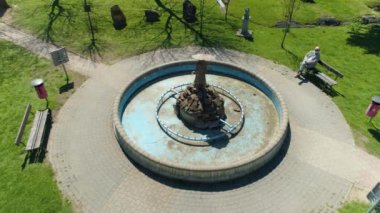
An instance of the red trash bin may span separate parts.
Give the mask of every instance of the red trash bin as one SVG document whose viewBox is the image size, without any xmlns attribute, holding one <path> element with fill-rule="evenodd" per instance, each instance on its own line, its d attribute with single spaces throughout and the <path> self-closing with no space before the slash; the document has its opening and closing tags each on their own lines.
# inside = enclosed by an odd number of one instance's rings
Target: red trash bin
<svg viewBox="0 0 380 213">
<path fill-rule="evenodd" d="M 43 81 L 42 79 L 33 79 L 35 80 L 31 80 L 33 81 L 31 82 L 35 89 L 39 98 L 42 99 L 46 99 L 48 96 L 48 94 L 44 86 Z"/>
<path fill-rule="evenodd" d="M 366 115 L 371 118 L 374 118 L 379 110 L 380 110 L 380 96 L 374 96 L 373 98 L 372 96 L 372 101 L 368 107 L 366 111 Z"/>
</svg>

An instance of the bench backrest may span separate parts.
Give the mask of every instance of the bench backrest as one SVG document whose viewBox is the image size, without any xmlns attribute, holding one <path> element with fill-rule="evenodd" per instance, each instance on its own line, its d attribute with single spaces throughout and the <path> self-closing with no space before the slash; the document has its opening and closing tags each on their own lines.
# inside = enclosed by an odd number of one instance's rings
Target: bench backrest
<svg viewBox="0 0 380 213">
<path fill-rule="evenodd" d="M 29 117 L 31 110 L 31 105 L 28 103 L 26 107 L 24 115 L 22 121 L 18 130 L 18 132 L 15 140 L 15 144 L 18 145 L 20 144 L 22 139 L 23 133 Z"/>
<path fill-rule="evenodd" d="M 367 212 L 373 212 L 373 210 L 376 210 L 376 212 L 380 212 L 380 182 L 378 183 L 377 183 L 375 187 L 367 194 L 367 198 L 370 202 L 372 206 Z"/>
<path fill-rule="evenodd" d="M 326 69 L 336 75 L 337 77 L 342 78 L 345 76 L 340 72 L 328 64 L 324 62 L 321 60 L 320 59 L 318 63 L 325 67 Z"/>
<path fill-rule="evenodd" d="M 374 202 L 378 200 L 379 198 L 380 200 L 380 182 L 367 194 L 367 198 L 372 204 L 376 204 Z"/>
</svg>

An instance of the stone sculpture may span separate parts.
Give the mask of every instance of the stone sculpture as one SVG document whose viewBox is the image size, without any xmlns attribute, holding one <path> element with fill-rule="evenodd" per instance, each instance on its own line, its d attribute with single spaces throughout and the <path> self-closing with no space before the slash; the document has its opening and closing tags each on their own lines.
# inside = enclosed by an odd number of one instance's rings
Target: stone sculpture
<svg viewBox="0 0 380 213">
<path fill-rule="evenodd" d="M 224 101 L 222 97 L 218 94 L 214 88 L 206 83 L 206 74 L 207 66 L 206 61 L 201 60 L 197 63 L 196 72 L 196 76 L 193 84 L 189 86 L 181 93 L 180 93 L 175 106 L 177 115 L 187 124 L 200 129 L 215 128 L 220 126 L 219 120 L 225 118 L 224 105 Z"/>
<path fill-rule="evenodd" d="M 248 28 L 249 21 L 251 17 L 250 16 L 250 12 L 249 8 L 246 8 L 244 14 L 243 19 L 242 17 L 243 22 L 242 23 L 242 27 L 237 33 L 238 36 L 242 36 L 246 39 L 251 40 L 253 39 L 252 32 Z"/>
</svg>

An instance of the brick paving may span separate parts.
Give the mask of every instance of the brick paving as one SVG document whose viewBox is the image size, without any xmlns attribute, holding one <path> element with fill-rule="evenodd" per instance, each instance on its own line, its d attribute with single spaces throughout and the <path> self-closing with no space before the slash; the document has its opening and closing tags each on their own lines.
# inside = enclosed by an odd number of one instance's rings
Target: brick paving
<svg viewBox="0 0 380 213">
<path fill-rule="evenodd" d="M 70 200 L 77 212 L 301 212 L 335 212 L 354 190 L 360 189 L 355 198 L 365 199 L 365 195 L 380 178 L 380 160 L 355 147 L 352 134 L 342 114 L 332 100 L 312 84 L 308 83 L 300 85 L 298 79 L 293 78 L 294 72 L 285 67 L 259 57 L 233 51 L 208 48 L 190 47 L 181 49 L 160 50 L 126 59 L 110 66 L 92 62 L 71 55 L 71 68 L 90 77 L 64 105 L 55 119 L 49 141 L 48 157 L 54 169 L 59 187 Z M 250 175 L 227 183 L 209 184 L 186 183 L 167 179 L 153 174 L 130 161 L 123 153 L 114 136 L 111 120 L 112 106 L 118 92 L 146 69 L 160 64 L 178 60 L 189 59 L 193 55 L 198 53 L 213 54 L 217 60 L 231 62 L 261 75 L 273 84 L 281 94 L 288 106 L 291 128 L 288 142 L 278 156 L 266 166 Z M 44 44 L 30 36 L 0 23 L 0 38 L 4 38 L 38 53 L 44 57 L 49 57 L 43 50 Z"/>
</svg>

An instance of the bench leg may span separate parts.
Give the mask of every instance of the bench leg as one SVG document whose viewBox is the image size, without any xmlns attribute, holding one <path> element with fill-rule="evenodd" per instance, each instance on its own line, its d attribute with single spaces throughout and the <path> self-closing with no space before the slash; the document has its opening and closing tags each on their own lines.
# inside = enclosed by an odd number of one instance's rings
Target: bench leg
<svg viewBox="0 0 380 213">
<path fill-rule="evenodd" d="M 303 70 L 299 70 L 296 74 L 295 77 L 297 78 L 301 76 L 304 76 L 304 68 Z"/>
</svg>

